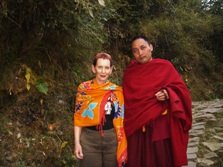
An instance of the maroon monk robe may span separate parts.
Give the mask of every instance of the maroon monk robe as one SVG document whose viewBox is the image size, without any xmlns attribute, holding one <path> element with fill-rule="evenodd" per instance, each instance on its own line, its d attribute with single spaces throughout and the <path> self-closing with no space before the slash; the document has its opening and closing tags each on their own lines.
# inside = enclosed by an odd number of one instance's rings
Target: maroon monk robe
<svg viewBox="0 0 223 167">
<path fill-rule="evenodd" d="M 154 59 L 149 62 L 144 64 L 140 64 L 134 61 L 130 64 L 124 72 L 123 83 L 124 94 L 125 100 L 125 118 L 124 122 L 126 135 L 130 138 L 136 132 L 141 129 L 144 125 L 148 125 L 161 116 L 164 111 L 168 108 L 168 117 L 170 117 L 169 122 L 170 140 L 172 151 L 174 166 L 181 166 L 187 164 L 187 157 L 186 152 L 188 141 L 188 133 L 191 127 L 192 122 L 191 99 L 189 91 L 186 86 L 181 77 L 174 67 L 169 61 L 161 59 Z M 167 102 L 161 102 L 156 99 L 155 94 L 157 92 L 163 88 L 167 90 L 170 98 Z M 129 147 L 133 147 L 130 144 Z"/>
</svg>

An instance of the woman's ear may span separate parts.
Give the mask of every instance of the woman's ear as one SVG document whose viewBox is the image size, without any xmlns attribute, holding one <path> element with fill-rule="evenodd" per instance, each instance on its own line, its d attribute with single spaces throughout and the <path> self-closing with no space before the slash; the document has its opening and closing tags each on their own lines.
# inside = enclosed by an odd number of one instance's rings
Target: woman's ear
<svg viewBox="0 0 223 167">
<path fill-rule="evenodd" d="M 95 73 L 96 73 L 95 67 L 96 66 L 92 65 L 92 72 Z"/>
<path fill-rule="evenodd" d="M 110 74 L 111 76 L 114 66 L 111 66 Z"/>
</svg>

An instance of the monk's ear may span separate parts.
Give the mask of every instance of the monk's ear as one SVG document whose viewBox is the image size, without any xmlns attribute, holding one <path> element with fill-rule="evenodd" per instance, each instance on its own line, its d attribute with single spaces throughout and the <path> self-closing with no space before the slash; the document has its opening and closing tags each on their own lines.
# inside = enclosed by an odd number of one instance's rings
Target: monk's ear
<svg viewBox="0 0 223 167">
<path fill-rule="evenodd" d="M 153 45 L 151 44 L 149 44 L 150 50 L 153 51 Z"/>
<path fill-rule="evenodd" d="M 92 72 L 95 73 L 96 73 L 95 67 L 96 66 L 92 65 Z"/>
</svg>

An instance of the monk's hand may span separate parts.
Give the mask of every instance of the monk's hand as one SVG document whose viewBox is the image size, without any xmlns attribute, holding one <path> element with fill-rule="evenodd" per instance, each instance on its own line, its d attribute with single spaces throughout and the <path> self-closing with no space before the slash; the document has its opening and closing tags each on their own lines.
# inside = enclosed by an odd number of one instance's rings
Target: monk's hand
<svg viewBox="0 0 223 167">
<path fill-rule="evenodd" d="M 169 99 L 169 96 L 167 91 L 165 90 L 167 89 L 163 89 L 159 91 L 155 94 L 155 95 L 158 101 L 164 101 Z"/>
</svg>

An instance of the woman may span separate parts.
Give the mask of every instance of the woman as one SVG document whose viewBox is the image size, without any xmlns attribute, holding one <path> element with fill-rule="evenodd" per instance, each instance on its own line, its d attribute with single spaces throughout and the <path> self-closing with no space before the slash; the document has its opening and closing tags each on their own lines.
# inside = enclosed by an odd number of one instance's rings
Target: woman
<svg viewBox="0 0 223 167">
<path fill-rule="evenodd" d="M 122 91 L 121 87 L 110 82 L 108 79 L 112 72 L 112 59 L 110 55 L 106 53 L 97 53 L 93 61 L 92 71 L 95 75 L 94 79 L 84 82 L 79 85 L 76 97 L 76 101 L 74 119 L 75 150 L 75 155 L 80 161 L 80 167 L 120 167 L 124 165 L 126 160 L 127 154 L 127 144 L 125 134 L 123 128 L 124 108 Z"/>
</svg>

